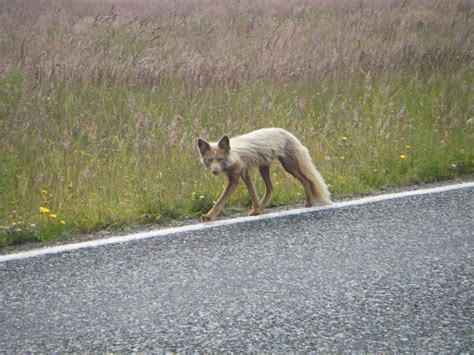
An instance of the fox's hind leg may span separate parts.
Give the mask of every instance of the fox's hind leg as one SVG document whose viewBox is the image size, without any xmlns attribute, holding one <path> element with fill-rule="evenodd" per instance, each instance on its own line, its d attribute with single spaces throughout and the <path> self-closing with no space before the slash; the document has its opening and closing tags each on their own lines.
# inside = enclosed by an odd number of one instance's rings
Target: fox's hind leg
<svg viewBox="0 0 474 355">
<path fill-rule="evenodd" d="M 314 199 L 311 187 L 310 181 L 305 177 L 300 168 L 296 157 L 289 155 L 278 158 L 282 165 L 285 170 L 286 171 L 297 179 L 302 184 L 305 191 L 305 207 L 310 207 L 314 205 Z"/>
<path fill-rule="evenodd" d="M 264 181 L 265 185 L 265 194 L 259 203 L 260 209 L 264 209 L 268 203 L 271 198 L 273 190 L 270 173 L 270 166 L 268 165 L 262 165 L 264 166 L 260 166 L 259 171 Z"/>
</svg>

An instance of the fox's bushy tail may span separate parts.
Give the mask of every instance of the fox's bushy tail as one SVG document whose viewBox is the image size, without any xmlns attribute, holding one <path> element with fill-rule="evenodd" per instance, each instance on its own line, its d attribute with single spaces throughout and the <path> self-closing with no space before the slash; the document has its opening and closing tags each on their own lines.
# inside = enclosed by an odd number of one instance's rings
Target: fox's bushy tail
<svg viewBox="0 0 474 355">
<path fill-rule="evenodd" d="M 318 202 L 325 205 L 332 204 L 330 197 L 330 193 L 325 182 L 321 175 L 312 162 L 308 149 L 299 142 L 298 143 L 296 153 L 297 159 L 301 170 L 305 177 L 310 181 L 312 194 L 314 199 Z"/>
</svg>

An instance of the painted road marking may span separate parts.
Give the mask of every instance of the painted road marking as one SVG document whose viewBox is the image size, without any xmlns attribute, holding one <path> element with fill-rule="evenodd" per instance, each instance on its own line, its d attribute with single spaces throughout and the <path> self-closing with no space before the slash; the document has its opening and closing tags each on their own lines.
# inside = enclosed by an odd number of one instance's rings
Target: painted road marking
<svg viewBox="0 0 474 355">
<path fill-rule="evenodd" d="M 247 216 L 190 225 L 166 228 L 143 232 L 139 232 L 126 235 L 106 238 L 102 239 L 37 249 L 4 255 L 0 255 L 0 262 L 11 261 L 40 256 L 63 253 L 86 248 L 90 248 L 139 240 L 144 239 L 170 235 L 187 232 L 200 231 L 223 226 L 266 220 L 315 212 L 325 210 L 337 209 L 351 206 L 355 206 L 420 195 L 440 193 L 449 191 L 474 187 L 474 182 L 463 183 L 431 188 L 399 192 L 367 197 L 335 203 L 328 206 L 318 206 L 310 208 L 299 208 L 295 209 L 269 213 L 256 216 Z"/>
</svg>

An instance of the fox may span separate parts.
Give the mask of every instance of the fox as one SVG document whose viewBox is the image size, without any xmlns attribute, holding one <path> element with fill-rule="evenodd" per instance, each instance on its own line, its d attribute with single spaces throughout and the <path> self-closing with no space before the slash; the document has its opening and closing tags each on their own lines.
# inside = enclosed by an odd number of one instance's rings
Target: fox
<svg viewBox="0 0 474 355">
<path fill-rule="evenodd" d="M 251 197 L 252 207 L 249 214 L 253 216 L 261 214 L 271 199 L 273 191 L 273 187 L 271 179 L 270 168 L 272 161 L 278 160 L 286 171 L 300 182 L 305 192 L 305 207 L 312 207 L 316 202 L 326 205 L 332 204 L 328 188 L 321 175 L 314 165 L 307 148 L 291 133 L 281 128 L 263 128 L 249 133 L 231 138 L 226 133 L 216 142 L 209 142 L 202 138 L 197 138 L 197 143 L 201 157 L 201 162 L 215 176 L 222 174 L 226 175 L 228 183 L 218 199 L 210 210 L 200 218 L 205 222 L 214 220 L 228 201 L 241 179 L 244 183 Z M 257 167 L 265 185 L 265 192 L 263 197 L 259 200 L 250 176 L 250 171 Z"/>
</svg>

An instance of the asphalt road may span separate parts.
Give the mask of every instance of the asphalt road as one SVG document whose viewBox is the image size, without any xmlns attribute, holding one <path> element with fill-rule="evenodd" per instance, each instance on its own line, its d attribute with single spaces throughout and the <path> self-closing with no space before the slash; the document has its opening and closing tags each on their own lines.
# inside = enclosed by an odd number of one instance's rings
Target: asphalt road
<svg viewBox="0 0 474 355">
<path fill-rule="evenodd" d="M 8 353 L 41 352 L 168 351 L 256 351 L 304 351 L 309 350 L 332 351 L 474 351 L 473 325 L 473 273 L 474 187 L 460 190 L 405 198 L 275 219 L 258 221 L 125 243 L 0 263 L 0 351 Z"/>
</svg>

